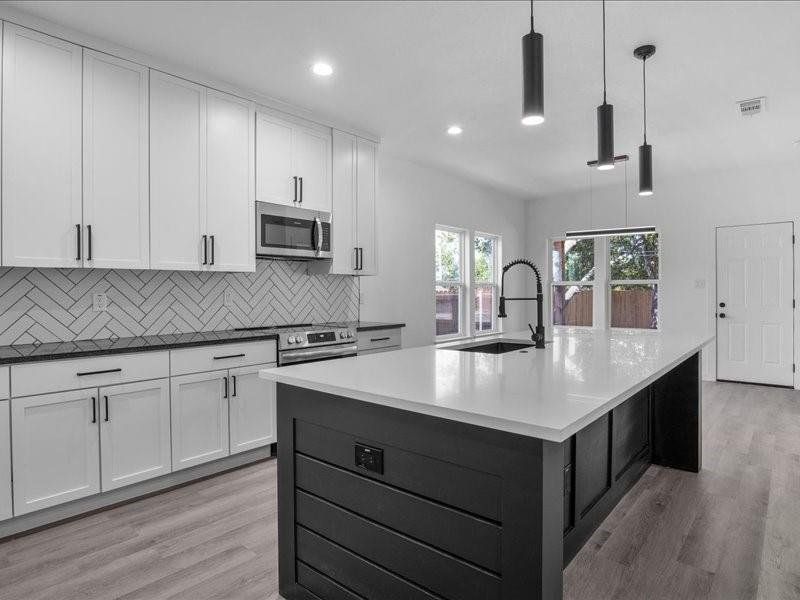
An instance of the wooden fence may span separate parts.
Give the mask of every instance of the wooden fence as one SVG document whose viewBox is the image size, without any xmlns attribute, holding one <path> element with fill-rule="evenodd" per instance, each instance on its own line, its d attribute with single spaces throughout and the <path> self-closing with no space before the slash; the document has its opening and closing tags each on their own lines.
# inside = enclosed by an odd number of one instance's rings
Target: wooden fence
<svg viewBox="0 0 800 600">
<path fill-rule="evenodd" d="M 641 328 L 654 328 L 653 317 L 653 311 L 654 289 L 611 290 L 611 322 L 614 327 Z M 581 290 L 572 295 L 570 299 L 564 300 L 562 307 L 558 296 L 554 296 L 554 321 L 558 324 L 574 326 L 592 326 L 593 304 L 593 290 Z"/>
</svg>

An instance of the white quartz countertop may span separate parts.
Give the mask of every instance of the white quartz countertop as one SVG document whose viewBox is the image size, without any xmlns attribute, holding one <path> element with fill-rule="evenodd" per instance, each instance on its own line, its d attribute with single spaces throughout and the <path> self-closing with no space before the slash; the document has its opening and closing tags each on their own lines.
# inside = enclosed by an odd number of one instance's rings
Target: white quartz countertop
<svg viewBox="0 0 800 600">
<path fill-rule="evenodd" d="M 561 442 L 676 366 L 712 340 L 714 336 L 685 333 L 586 330 L 574 332 L 557 332 L 544 350 L 528 349 L 498 355 L 451 350 L 441 345 L 418 347 L 362 356 L 260 370 L 262 378 L 372 403 L 548 440 Z M 530 340 L 524 332 L 502 334 L 502 339 Z"/>
</svg>

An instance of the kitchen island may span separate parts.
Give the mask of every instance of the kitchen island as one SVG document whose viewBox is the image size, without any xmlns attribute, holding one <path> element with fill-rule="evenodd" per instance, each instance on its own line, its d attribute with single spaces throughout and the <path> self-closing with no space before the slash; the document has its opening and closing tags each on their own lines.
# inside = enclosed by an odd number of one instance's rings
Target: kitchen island
<svg viewBox="0 0 800 600">
<path fill-rule="evenodd" d="M 685 334 L 585 331 L 557 334 L 544 350 L 501 345 L 496 340 L 406 349 L 388 353 L 265 370 L 260 376 L 278 381 L 279 513 L 279 592 L 287 599 L 419 599 L 477 600 L 556 599 L 562 597 L 562 571 L 600 523 L 651 463 L 696 472 L 701 468 L 701 349 L 711 337 Z M 526 341 L 525 334 L 505 334 L 502 339 Z"/>
</svg>

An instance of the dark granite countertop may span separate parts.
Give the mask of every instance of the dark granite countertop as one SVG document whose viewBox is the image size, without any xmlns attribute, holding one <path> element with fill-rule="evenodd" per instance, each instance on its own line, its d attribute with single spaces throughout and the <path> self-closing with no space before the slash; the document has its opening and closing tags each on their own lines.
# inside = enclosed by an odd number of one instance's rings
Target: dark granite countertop
<svg viewBox="0 0 800 600">
<path fill-rule="evenodd" d="M 247 331 L 225 330 L 218 331 L 117 338 L 113 339 L 95 339 L 60 342 L 6 346 L 0 346 L 0 366 L 4 365 L 125 353 L 165 350 L 239 342 L 244 341 L 275 340 L 283 328 L 277 327 L 272 329 L 264 329 Z M 357 331 L 366 331 L 405 327 L 403 323 L 349 322 L 329 325 L 335 325 L 355 327 Z"/>
</svg>

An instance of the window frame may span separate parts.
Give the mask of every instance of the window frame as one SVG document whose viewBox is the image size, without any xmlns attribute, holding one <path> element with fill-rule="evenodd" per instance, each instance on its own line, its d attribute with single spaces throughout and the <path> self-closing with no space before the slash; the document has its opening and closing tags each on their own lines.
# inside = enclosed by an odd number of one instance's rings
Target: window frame
<svg viewBox="0 0 800 600">
<path fill-rule="evenodd" d="M 605 265 L 609 276 L 606 287 L 606 316 L 607 328 L 618 331 L 639 332 L 657 332 L 663 329 L 662 314 L 661 309 L 658 312 L 655 328 L 618 327 L 612 325 L 612 287 L 616 285 L 654 285 L 658 291 L 659 310 L 660 309 L 662 297 L 661 293 L 662 265 L 662 238 L 660 230 L 657 230 L 651 233 L 657 235 L 658 245 L 658 278 L 654 279 L 633 279 L 629 280 L 621 279 L 611 279 L 610 275 L 611 271 L 610 266 L 611 257 L 610 244 L 606 242 L 606 254 Z M 629 234 L 630 236 L 637 235 L 649 235 L 647 234 Z M 612 237 L 624 237 L 621 235 Z"/>
<path fill-rule="evenodd" d="M 470 311 L 464 309 L 464 300 L 469 297 L 469 287 L 468 280 L 465 274 L 467 270 L 471 271 L 471 264 L 466 247 L 469 243 L 470 237 L 467 229 L 439 224 L 435 224 L 433 233 L 434 251 L 434 259 L 433 263 L 434 269 L 434 317 L 433 322 L 434 334 L 436 342 L 452 340 L 466 337 L 465 332 L 470 330 L 466 321 L 467 315 Z M 460 238 L 460 281 L 443 281 L 436 278 L 436 238 L 438 230 L 458 234 Z M 436 287 L 459 287 L 458 332 L 440 335 L 436 334 Z"/>
<path fill-rule="evenodd" d="M 547 303 L 549 307 L 549 321 L 551 326 L 559 331 L 580 330 L 589 330 L 597 328 L 598 318 L 597 302 L 598 264 L 598 246 L 603 246 L 603 244 L 598 244 L 599 237 L 587 236 L 579 238 L 553 237 L 548 242 L 548 251 L 549 297 Z M 569 240 L 568 239 L 593 239 L 593 262 L 594 276 L 592 280 L 582 281 L 555 281 L 555 276 L 552 257 L 553 247 L 556 242 Z M 592 325 L 564 325 L 555 323 L 553 305 L 554 289 L 557 287 L 569 287 L 572 286 L 583 287 L 592 286 L 593 300 Z"/>
<path fill-rule="evenodd" d="M 472 262 L 470 272 L 470 287 L 468 291 L 470 300 L 469 318 L 470 332 L 472 337 L 495 335 L 502 331 L 502 321 L 497 317 L 496 310 L 492 312 L 492 329 L 478 331 L 475 325 L 476 315 L 477 313 L 474 306 L 474 294 L 478 287 L 492 287 L 494 295 L 495 302 L 499 302 L 500 290 L 500 281 L 502 265 L 502 235 L 490 233 L 483 231 L 475 230 L 471 232 L 469 244 L 471 249 Z M 475 280 L 475 240 L 478 237 L 495 239 L 495 250 L 493 258 L 493 282 L 479 282 Z"/>
</svg>

